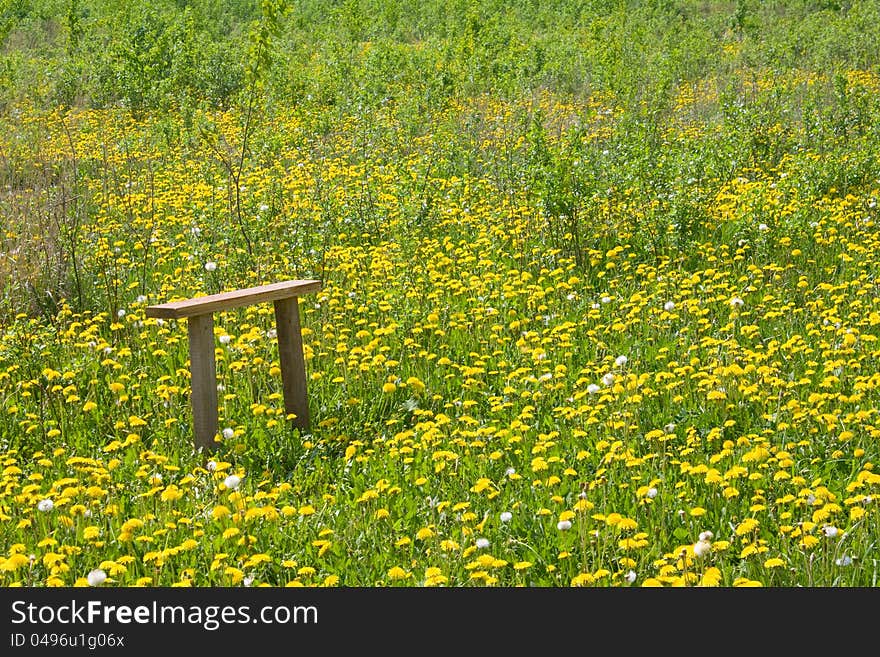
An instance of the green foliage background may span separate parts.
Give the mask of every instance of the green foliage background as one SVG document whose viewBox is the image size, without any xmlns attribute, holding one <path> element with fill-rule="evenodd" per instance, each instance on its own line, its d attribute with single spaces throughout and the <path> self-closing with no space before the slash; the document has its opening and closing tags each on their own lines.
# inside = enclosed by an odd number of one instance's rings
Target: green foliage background
<svg viewBox="0 0 880 657">
<path fill-rule="evenodd" d="M 878 3 L 793 0 L 766 2 L 575 0 L 516 2 L 473 0 L 406 2 L 396 0 L 289 1 L 278 19 L 281 37 L 273 44 L 276 64 L 268 93 L 276 101 L 342 106 L 352 103 L 413 102 L 424 108 L 435 108 L 452 98 L 491 93 L 513 96 L 541 88 L 582 97 L 600 89 L 610 91 L 628 107 L 644 105 L 647 112 L 660 109 L 675 84 L 747 69 L 828 71 L 840 67 L 866 69 L 876 65 L 880 51 Z M 180 108 L 191 105 L 229 106 L 243 91 L 251 33 L 270 3 L 212 0 L 139 2 L 119 0 L 4 0 L 0 9 L 0 36 L 3 40 L 2 100 L 6 103 L 27 95 L 39 103 L 102 107 L 121 104 L 135 110 Z M 718 42 L 731 34 L 742 45 L 735 57 L 720 57 Z"/>
</svg>

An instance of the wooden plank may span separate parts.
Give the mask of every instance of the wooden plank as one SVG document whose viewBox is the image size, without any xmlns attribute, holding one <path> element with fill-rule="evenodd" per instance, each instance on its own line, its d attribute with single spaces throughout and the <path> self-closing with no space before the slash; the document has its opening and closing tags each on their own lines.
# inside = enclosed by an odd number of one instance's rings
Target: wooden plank
<svg viewBox="0 0 880 657">
<path fill-rule="evenodd" d="M 274 305 L 285 408 L 286 414 L 296 414 L 293 424 L 303 430 L 309 430 L 309 415 L 306 374 L 299 314 L 298 299 L 293 297 L 274 301 Z"/>
<path fill-rule="evenodd" d="M 188 328 L 191 380 L 191 402 L 194 430 L 194 438 L 196 447 L 203 450 L 210 451 L 216 447 L 215 436 L 218 431 L 218 413 L 213 314 L 210 313 L 188 317 Z"/>
<path fill-rule="evenodd" d="M 320 290 L 323 284 L 318 280 L 290 280 L 266 285 L 242 289 L 146 307 L 146 317 L 177 319 L 207 314 L 247 305 L 295 297 Z"/>
</svg>

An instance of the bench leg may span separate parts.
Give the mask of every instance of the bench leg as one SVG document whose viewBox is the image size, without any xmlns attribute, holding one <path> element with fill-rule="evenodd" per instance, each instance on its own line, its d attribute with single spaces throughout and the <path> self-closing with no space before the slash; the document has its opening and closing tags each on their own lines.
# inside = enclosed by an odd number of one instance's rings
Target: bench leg
<svg viewBox="0 0 880 657">
<path fill-rule="evenodd" d="M 274 301 L 274 306 L 283 388 L 283 394 L 286 414 L 296 414 L 293 424 L 303 430 L 309 430 L 309 415 L 306 376 L 297 296 Z"/>
<path fill-rule="evenodd" d="M 191 382 L 191 401 L 194 429 L 195 448 L 210 451 L 216 447 L 215 439 L 218 429 L 218 413 L 214 334 L 213 329 L 214 323 L 212 314 L 194 315 L 188 319 L 188 328 Z"/>
</svg>

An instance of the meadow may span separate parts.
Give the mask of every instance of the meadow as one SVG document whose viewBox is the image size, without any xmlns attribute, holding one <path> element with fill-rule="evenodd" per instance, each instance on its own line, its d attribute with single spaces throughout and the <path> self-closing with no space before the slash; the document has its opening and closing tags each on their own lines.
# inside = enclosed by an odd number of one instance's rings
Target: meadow
<svg viewBox="0 0 880 657">
<path fill-rule="evenodd" d="M 0 586 L 765 586 L 877 586 L 880 573 L 880 343 L 880 231 L 880 3 L 809 1 L 427 1 L 415 6 L 393 0 L 127 3 L 80 0 L 6 0 L 0 4 L 0 212 Z M 146 318 L 150 304 L 295 278 L 320 278 L 324 289 L 300 300 L 312 427 L 300 433 L 285 416 L 271 303 L 217 314 L 215 326 L 221 429 L 212 453 L 192 448 L 186 322 Z"/>
</svg>

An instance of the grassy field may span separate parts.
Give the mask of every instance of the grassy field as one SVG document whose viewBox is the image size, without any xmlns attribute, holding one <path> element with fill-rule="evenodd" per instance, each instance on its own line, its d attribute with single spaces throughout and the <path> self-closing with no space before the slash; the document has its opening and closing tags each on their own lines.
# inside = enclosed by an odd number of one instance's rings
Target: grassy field
<svg viewBox="0 0 880 657">
<path fill-rule="evenodd" d="M 394 0 L 133 3 L 80 0 L 0 1 L 0 212 L 0 586 L 877 586 L 880 573 L 880 343 L 880 231 L 880 2 L 699 0 L 405 3 Z M 285 417 L 271 303 L 217 314 L 215 327 L 221 431 L 211 454 L 193 450 L 186 323 L 146 318 L 146 305 L 292 278 L 320 278 L 323 290 L 300 300 L 313 427 L 304 435 Z"/>
</svg>

